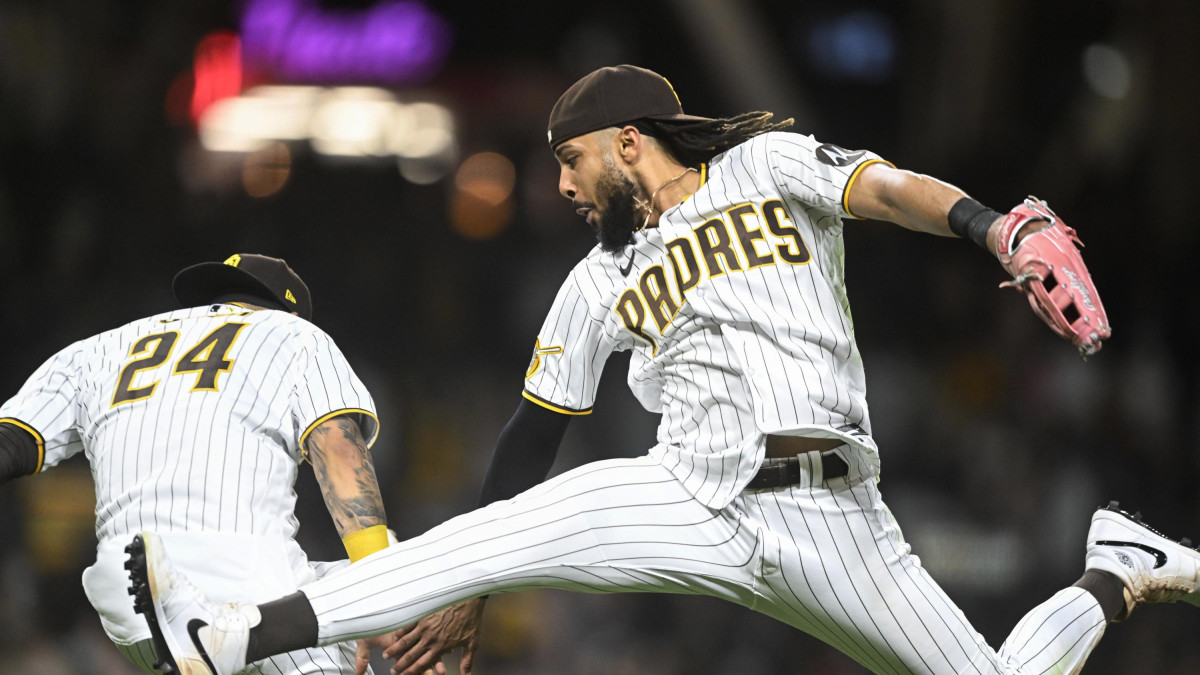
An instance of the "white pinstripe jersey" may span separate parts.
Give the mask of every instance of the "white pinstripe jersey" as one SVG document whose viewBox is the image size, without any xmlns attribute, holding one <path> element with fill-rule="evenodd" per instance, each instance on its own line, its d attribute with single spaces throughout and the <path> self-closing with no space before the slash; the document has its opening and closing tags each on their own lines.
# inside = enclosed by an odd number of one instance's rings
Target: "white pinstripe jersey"
<svg viewBox="0 0 1200 675">
<path fill-rule="evenodd" d="M 179 310 L 139 320 L 70 345 L 46 361 L 0 409 L 0 416 L 34 433 L 42 452 L 41 471 L 83 450 L 90 463 L 96 490 L 97 537 L 101 543 L 113 538 L 124 539 L 141 530 L 211 532 L 276 536 L 291 540 L 296 531 L 294 483 L 301 458 L 300 440 L 319 423 L 340 412 L 358 413 L 368 444 L 376 440 L 378 425 L 373 400 L 330 337 L 311 323 L 277 310 L 250 311 L 237 306 L 220 304 Z"/>
<path fill-rule="evenodd" d="M 525 385 L 524 397 L 560 413 L 589 413 L 604 364 L 612 351 L 632 349 L 628 385 L 647 410 L 662 413 L 657 445 L 652 451 L 702 503 L 720 509 L 742 490 L 762 462 L 765 433 L 840 438 L 876 454 L 865 398 L 865 380 L 844 284 L 842 218 L 849 215 L 844 196 L 862 168 L 881 159 L 869 152 L 844 150 L 795 133 L 773 132 L 756 137 L 714 158 L 696 194 L 662 214 L 658 227 L 637 233 L 633 244 L 615 255 L 596 247 L 573 270 L 559 292 L 539 335 Z"/>
</svg>

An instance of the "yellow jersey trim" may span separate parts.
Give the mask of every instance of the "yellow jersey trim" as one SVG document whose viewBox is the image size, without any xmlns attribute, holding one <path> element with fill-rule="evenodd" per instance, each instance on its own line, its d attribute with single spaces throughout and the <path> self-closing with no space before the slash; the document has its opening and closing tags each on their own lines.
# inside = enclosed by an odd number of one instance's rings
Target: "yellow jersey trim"
<svg viewBox="0 0 1200 675">
<path fill-rule="evenodd" d="M 352 564 L 389 546 L 389 542 L 386 525 L 381 524 L 354 531 L 341 538 Z"/>
<path fill-rule="evenodd" d="M 569 415 L 586 415 L 591 414 L 592 408 L 581 410 L 575 410 L 556 405 L 539 397 L 523 389 L 522 395 L 528 400 L 542 407 L 558 413 Z"/>
<path fill-rule="evenodd" d="M 34 474 L 41 472 L 45 458 L 45 444 L 42 435 L 35 429 L 31 426 L 21 421 L 14 418 L 0 418 L 0 423 L 8 423 L 22 429 L 30 434 L 34 439 L 38 448 L 38 462 Z"/>
<path fill-rule="evenodd" d="M 850 191 L 862 170 L 868 166 L 875 163 L 883 163 L 890 167 L 895 168 L 894 164 L 882 159 L 871 159 L 859 165 L 851 175 L 843 192 L 842 205 L 847 214 L 855 219 L 862 220 L 863 218 L 851 212 L 848 203 L 848 199 Z"/>
<path fill-rule="evenodd" d="M 366 415 L 375 421 L 375 427 L 374 434 L 367 440 L 367 447 L 370 448 L 378 437 L 380 424 L 377 416 L 373 413 L 364 409 L 348 408 L 334 411 L 321 416 L 307 427 L 300 437 L 300 448 L 303 458 L 307 459 L 307 451 L 304 446 L 307 438 L 312 431 L 326 421 L 335 417 L 347 414 L 361 414 Z"/>
</svg>

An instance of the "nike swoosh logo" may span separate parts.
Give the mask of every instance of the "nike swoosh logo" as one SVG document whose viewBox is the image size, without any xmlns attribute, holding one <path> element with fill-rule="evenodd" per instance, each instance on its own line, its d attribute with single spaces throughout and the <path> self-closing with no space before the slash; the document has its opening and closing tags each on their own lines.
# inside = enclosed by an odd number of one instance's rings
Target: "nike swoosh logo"
<svg viewBox="0 0 1200 675">
<path fill-rule="evenodd" d="M 209 624 L 199 619 L 192 619 L 187 626 L 188 633 L 194 646 L 206 665 L 212 673 L 218 673 L 217 669 L 208 656 L 198 636 L 198 631 Z"/>
<path fill-rule="evenodd" d="M 621 272 L 623 276 L 628 276 L 632 268 L 634 260 L 635 253 L 631 250 L 629 259 L 627 263 L 624 267 L 619 267 L 619 271 Z"/>
<path fill-rule="evenodd" d="M 1167 560 L 1166 554 L 1162 551 L 1144 544 L 1113 540 L 1106 540 L 1102 541 L 1097 541 L 1096 545 L 1120 547 L 1130 547 L 1139 549 L 1151 554 L 1155 557 L 1156 563 L 1153 568 L 1158 569 L 1166 564 Z"/>
</svg>

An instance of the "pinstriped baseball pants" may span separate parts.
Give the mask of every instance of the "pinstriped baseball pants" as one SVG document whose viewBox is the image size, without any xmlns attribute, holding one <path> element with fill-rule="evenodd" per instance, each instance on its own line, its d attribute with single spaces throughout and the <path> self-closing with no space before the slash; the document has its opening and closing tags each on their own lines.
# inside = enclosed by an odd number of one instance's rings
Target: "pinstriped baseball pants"
<svg viewBox="0 0 1200 675">
<path fill-rule="evenodd" d="M 1105 630 L 1105 621 L 1098 604 L 1088 592 L 1071 586 L 1027 613 L 998 652 L 990 648 L 912 554 L 860 457 L 844 448 L 851 469 L 848 477 L 778 489 L 745 492 L 726 507 L 715 511 L 696 501 L 666 468 L 647 457 L 596 462 L 565 473 L 513 498 L 464 515 L 301 588 L 317 613 L 321 645 L 392 630 L 445 606 L 479 595 L 546 587 L 587 592 L 659 592 L 708 595 L 729 600 L 781 620 L 832 645 L 875 673 L 1076 673 Z"/>
</svg>

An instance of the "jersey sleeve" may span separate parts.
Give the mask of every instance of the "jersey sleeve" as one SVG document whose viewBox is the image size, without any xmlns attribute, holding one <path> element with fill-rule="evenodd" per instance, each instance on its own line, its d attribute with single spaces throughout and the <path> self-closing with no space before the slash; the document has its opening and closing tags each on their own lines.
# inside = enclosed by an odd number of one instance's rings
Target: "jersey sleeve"
<svg viewBox="0 0 1200 675">
<path fill-rule="evenodd" d="M 764 135 L 772 172 L 776 183 L 782 192 L 826 213 L 842 217 L 860 218 L 848 209 L 847 195 L 864 168 L 879 161 L 892 167 L 891 163 L 866 150 L 848 150 L 830 143 L 821 143 L 809 136 L 791 133 L 772 133 Z"/>
<path fill-rule="evenodd" d="M 373 399 L 330 336 L 315 327 L 310 327 L 309 331 L 302 333 L 296 361 L 297 369 L 293 403 L 293 422 L 297 431 L 297 446 L 303 452 L 304 442 L 311 431 L 327 420 L 342 415 L 355 415 L 368 446 L 374 445 L 379 433 L 378 417 Z"/>
<path fill-rule="evenodd" d="M 561 288 L 535 342 L 532 358 L 525 377 L 524 397 L 534 403 L 556 412 L 573 415 L 589 414 L 592 410 L 599 381 L 605 362 L 615 347 L 615 341 L 608 333 L 603 322 L 592 316 L 588 301 L 580 291 L 572 274 Z"/>
<path fill-rule="evenodd" d="M 37 472 L 53 466 L 83 450 L 83 443 L 79 434 L 76 413 L 79 408 L 77 382 L 78 361 L 82 353 L 82 343 L 75 343 L 51 357 L 32 374 L 17 393 L 0 407 L 0 421 L 7 422 L 30 433 L 36 441 L 39 454 Z"/>
</svg>

